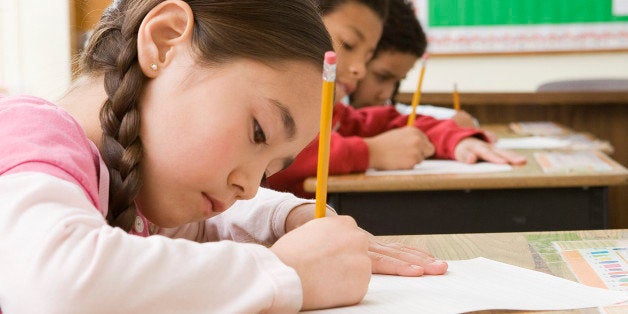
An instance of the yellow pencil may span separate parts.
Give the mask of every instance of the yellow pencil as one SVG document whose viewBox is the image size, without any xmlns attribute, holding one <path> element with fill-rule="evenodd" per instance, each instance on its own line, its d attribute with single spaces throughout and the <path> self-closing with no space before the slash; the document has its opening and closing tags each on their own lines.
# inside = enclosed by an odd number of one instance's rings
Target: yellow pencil
<svg viewBox="0 0 628 314">
<path fill-rule="evenodd" d="M 425 53 L 422 58 L 421 63 L 421 67 L 420 74 L 417 87 L 413 96 L 412 102 L 411 104 L 412 110 L 408 118 L 407 126 L 413 126 L 416 116 L 416 109 L 419 103 L 421 95 L 421 89 L 425 71 L 427 58 L 429 54 Z"/>
<path fill-rule="evenodd" d="M 453 102 L 454 108 L 456 111 L 460 111 L 460 99 L 456 83 L 454 83 L 453 98 Z"/>
<path fill-rule="evenodd" d="M 327 184 L 329 164 L 331 125 L 333 108 L 334 92 L 334 86 L 336 74 L 336 54 L 332 51 L 325 52 L 323 75 L 322 100 L 320 123 L 319 143 L 318 152 L 317 177 L 316 191 L 315 218 L 320 218 L 325 216 L 326 210 Z"/>
</svg>

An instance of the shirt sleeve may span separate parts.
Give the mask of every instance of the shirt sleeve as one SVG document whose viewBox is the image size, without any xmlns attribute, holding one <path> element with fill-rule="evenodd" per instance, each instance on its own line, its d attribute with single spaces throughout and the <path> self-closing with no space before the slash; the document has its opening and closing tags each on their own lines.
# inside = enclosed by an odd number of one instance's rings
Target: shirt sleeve
<svg viewBox="0 0 628 314">
<path fill-rule="evenodd" d="M 316 200 L 299 198 L 290 193 L 284 193 L 260 187 L 255 197 L 250 200 L 237 201 L 234 205 L 224 212 L 203 222 L 190 224 L 179 228 L 160 229 L 157 233 L 173 238 L 187 238 L 202 242 L 222 240 L 231 240 L 239 242 L 250 242 L 270 246 L 286 233 L 285 225 L 288 215 L 295 207 L 305 204 L 313 204 Z"/>
<path fill-rule="evenodd" d="M 109 226 L 78 185 L 48 174 L 33 172 L 22 172 L 0 176 L 0 299 L 2 310 L 6 313 L 105 313 L 197 313 L 211 311 L 219 313 L 296 312 L 301 307 L 302 295 L 300 281 L 295 271 L 281 262 L 270 250 L 260 245 L 226 241 L 203 243 L 157 236 L 142 238 Z"/>
<path fill-rule="evenodd" d="M 400 114 L 393 106 L 373 106 L 357 109 L 347 107 L 343 116 L 341 126 L 339 133 L 359 135 L 365 137 L 370 137 L 392 129 L 402 127 L 407 124 L 408 116 Z M 429 116 L 421 115 L 417 115 L 414 125 L 428 136 L 430 141 L 436 148 L 434 158 L 455 159 L 454 152 L 457 145 L 462 139 L 470 137 L 475 137 L 488 142 L 486 135 L 480 130 L 472 128 L 464 128 L 457 125 L 453 120 L 449 119 L 439 120 Z"/>
</svg>

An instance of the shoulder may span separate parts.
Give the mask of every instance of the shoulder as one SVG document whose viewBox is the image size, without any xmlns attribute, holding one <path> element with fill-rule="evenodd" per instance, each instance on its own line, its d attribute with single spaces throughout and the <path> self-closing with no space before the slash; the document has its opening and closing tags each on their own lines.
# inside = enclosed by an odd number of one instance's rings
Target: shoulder
<svg viewBox="0 0 628 314">
<path fill-rule="evenodd" d="M 82 129 L 71 116 L 71 115 L 61 108 L 43 99 L 31 96 L 17 96 L 13 97 L 6 97 L 0 98 L 0 118 L 3 122 L 1 126 L 4 133 L 10 131 L 17 135 L 21 133 L 26 136 L 31 134 L 38 135 L 63 132 L 67 133 L 71 136 L 82 135 L 84 138 L 84 133 Z"/>
<path fill-rule="evenodd" d="M 30 96 L 0 97 L 0 174 L 30 171 L 43 172 L 80 185 L 93 200 L 93 196 L 98 194 L 98 168 L 99 163 L 98 154 L 80 126 L 67 111 L 43 99 Z"/>
</svg>

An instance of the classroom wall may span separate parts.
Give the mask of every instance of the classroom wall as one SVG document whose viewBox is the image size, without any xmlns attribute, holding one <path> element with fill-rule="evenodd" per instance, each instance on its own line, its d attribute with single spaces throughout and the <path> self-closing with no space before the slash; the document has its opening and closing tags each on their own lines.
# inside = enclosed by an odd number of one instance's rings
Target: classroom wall
<svg viewBox="0 0 628 314">
<path fill-rule="evenodd" d="M 567 53 L 515 55 L 455 56 L 430 56 L 427 64 L 425 76 L 422 88 L 423 92 L 451 92 L 453 84 L 457 82 L 459 91 L 464 92 L 532 92 L 541 84 L 548 81 L 559 80 L 608 78 L 623 78 L 628 79 L 628 52 L 590 52 L 586 53 Z M 420 65 L 419 61 L 400 86 L 402 92 L 413 92 L 416 87 Z"/>
<path fill-rule="evenodd" d="M 71 79 L 71 51 L 69 27 L 69 9 L 67 0 L 0 0 L 0 78 L 12 93 L 29 93 L 53 100 L 60 95 L 69 86 Z"/>
</svg>

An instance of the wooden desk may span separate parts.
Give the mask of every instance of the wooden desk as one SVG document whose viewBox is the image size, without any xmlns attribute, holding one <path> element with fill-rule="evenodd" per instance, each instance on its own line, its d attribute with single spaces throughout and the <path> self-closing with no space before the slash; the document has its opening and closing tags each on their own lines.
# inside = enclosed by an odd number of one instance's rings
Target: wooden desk
<svg viewBox="0 0 628 314">
<path fill-rule="evenodd" d="M 478 257 L 483 257 L 522 267 L 539 271 L 576 281 L 576 278 L 551 246 L 551 241 L 575 240 L 610 239 L 628 239 L 628 229 L 616 229 L 614 230 L 600 230 L 553 232 L 492 233 L 464 234 L 420 235 L 388 236 L 381 236 L 377 238 L 387 242 L 397 242 L 425 249 L 441 259 L 450 260 L 468 259 Z M 584 309 L 567 313 L 598 313 L 597 309 Z M 475 313 L 525 313 L 520 311 L 483 311 Z M 554 311 L 550 313 L 565 313 L 566 311 L 556 312 Z"/>
<path fill-rule="evenodd" d="M 614 146 L 615 150 L 612 156 L 618 163 L 628 167 L 628 129 L 626 125 L 628 118 L 628 92 L 589 92 L 585 91 L 575 92 L 519 92 L 515 93 L 499 92 L 485 92 L 467 93 L 463 91 L 459 94 L 462 108 L 478 119 L 482 124 L 507 123 L 518 121 L 556 121 L 577 131 L 589 132 L 602 139 L 607 140 Z M 612 228 L 628 228 L 628 185 L 609 187 L 610 224 Z M 427 92 L 422 94 L 421 103 L 452 107 L 452 93 L 431 93 Z M 397 100 L 404 103 L 410 104 L 412 93 L 401 93 Z"/>
<path fill-rule="evenodd" d="M 613 161 L 614 171 L 601 173 L 571 173 L 549 174 L 543 172 L 529 150 L 520 150 L 528 159 L 528 163 L 509 172 L 474 174 L 454 174 L 369 176 L 362 174 L 330 176 L 328 182 L 328 201 L 339 213 L 353 216 L 361 227 L 376 235 L 486 232 L 498 232 L 558 230 L 600 229 L 609 227 L 608 187 L 628 183 L 628 170 Z M 305 190 L 314 192 L 316 182 L 313 177 L 304 182 Z"/>
</svg>

